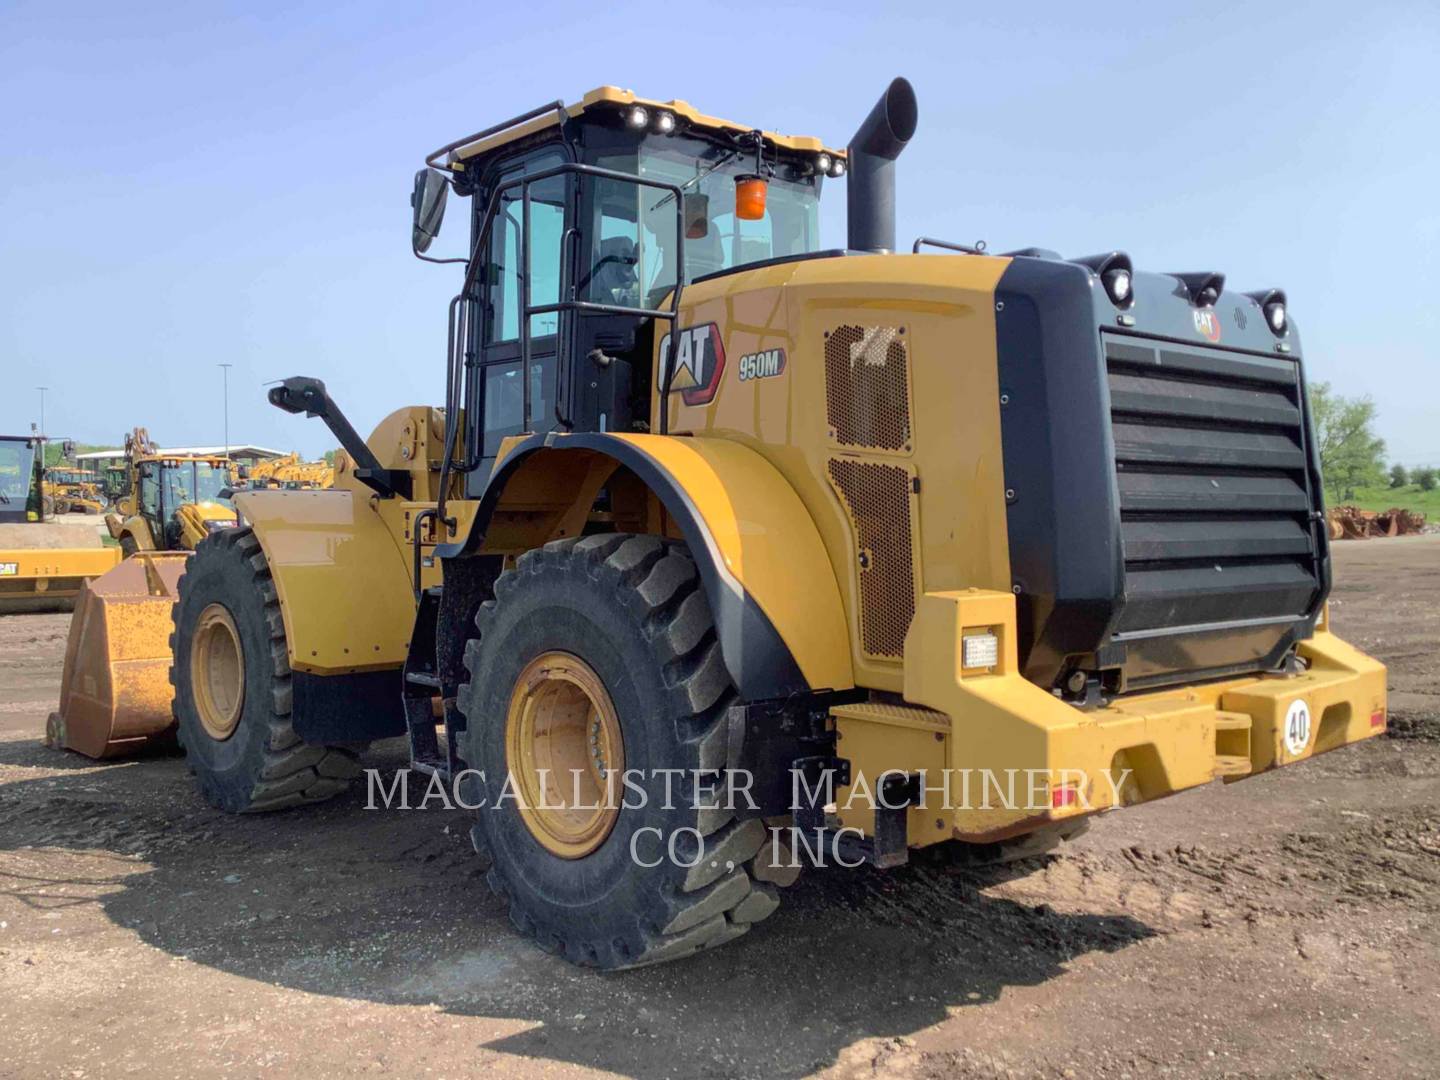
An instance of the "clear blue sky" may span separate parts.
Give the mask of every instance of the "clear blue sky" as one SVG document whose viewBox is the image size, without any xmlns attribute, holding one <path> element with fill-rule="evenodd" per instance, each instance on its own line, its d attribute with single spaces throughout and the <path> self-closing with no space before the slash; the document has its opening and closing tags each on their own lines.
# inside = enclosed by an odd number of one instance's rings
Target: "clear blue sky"
<svg viewBox="0 0 1440 1080">
<path fill-rule="evenodd" d="M 0 0 L 0 432 L 27 428 L 38 415 L 37 385 L 48 385 L 47 428 L 86 441 L 113 441 L 137 423 L 168 445 L 221 441 L 219 362 L 231 362 L 230 438 L 316 454 L 331 443 L 318 422 L 289 417 L 264 404 L 262 382 L 298 372 L 322 376 L 363 433 L 395 405 L 441 398 L 446 301 L 456 285 L 453 269 L 420 265 L 408 253 L 408 185 L 424 151 L 545 101 L 610 82 L 745 122 L 843 143 L 891 75 L 909 76 L 920 98 L 920 131 L 900 164 L 900 234 L 987 240 L 995 251 L 1036 244 L 1074 256 L 1120 247 L 1145 269 L 1219 269 L 1239 288 L 1286 287 L 1303 331 L 1311 378 L 1374 397 L 1394 460 L 1440 463 L 1439 378 L 1440 6 L 1432 2 L 1192 5 L 855 3 L 593 4 L 286 3 L 71 3 Z M 825 239 L 843 245 L 843 184 L 828 187 Z"/>
</svg>

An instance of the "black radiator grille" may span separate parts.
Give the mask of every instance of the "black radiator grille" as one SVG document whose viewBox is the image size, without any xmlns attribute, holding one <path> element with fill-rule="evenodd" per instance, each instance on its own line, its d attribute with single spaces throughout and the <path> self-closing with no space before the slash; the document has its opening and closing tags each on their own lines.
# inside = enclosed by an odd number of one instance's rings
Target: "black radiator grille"
<svg viewBox="0 0 1440 1080">
<path fill-rule="evenodd" d="M 1310 513 L 1319 508 L 1309 482 L 1297 366 L 1294 360 L 1104 335 L 1125 569 L 1125 601 L 1116 632 L 1136 637 L 1177 628 L 1303 616 L 1321 587 Z"/>
</svg>

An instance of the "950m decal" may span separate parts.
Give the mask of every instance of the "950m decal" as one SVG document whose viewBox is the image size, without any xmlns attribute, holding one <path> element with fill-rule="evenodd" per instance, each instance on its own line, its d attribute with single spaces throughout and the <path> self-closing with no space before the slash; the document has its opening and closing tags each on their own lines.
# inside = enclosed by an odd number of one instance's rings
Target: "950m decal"
<svg viewBox="0 0 1440 1080">
<path fill-rule="evenodd" d="M 784 371 L 786 362 L 785 350 L 778 348 L 749 354 L 741 356 L 738 363 L 739 379 L 742 382 L 777 376 Z"/>
</svg>

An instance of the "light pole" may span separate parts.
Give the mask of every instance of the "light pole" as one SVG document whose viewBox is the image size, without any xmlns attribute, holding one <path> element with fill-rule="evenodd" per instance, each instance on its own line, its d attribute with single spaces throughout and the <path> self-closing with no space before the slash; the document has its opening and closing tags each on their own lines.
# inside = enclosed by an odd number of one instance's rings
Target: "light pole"
<svg viewBox="0 0 1440 1080">
<path fill-rule="evenodd" d="M 49 388 L 44 386 L 36 387 L 40 394 L 40 435 L 43 437 L 45 433 L 45 394 Z"/>
<path fill-rule="evenodd" d="M 229 363 L 219 363 L 218 366 L 222 369 L 223 389 L 223 396 L 225 455 L 227 463 L 230 459 L 230 447 L 228 433 L 228 371 L 233 365 Z"/>
</svg>

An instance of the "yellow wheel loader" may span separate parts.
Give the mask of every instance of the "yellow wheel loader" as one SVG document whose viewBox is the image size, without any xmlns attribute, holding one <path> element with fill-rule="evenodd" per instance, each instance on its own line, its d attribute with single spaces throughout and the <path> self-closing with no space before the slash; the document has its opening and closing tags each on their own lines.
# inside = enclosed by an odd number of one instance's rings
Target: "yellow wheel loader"
<svg viewBox="0 0 1440 1080">
<path fill-rule="evenodd" d="M 106 516 L 107 527 L 127 556 L 140 551 L 191 551 L 209 534 L 236 525 L 236 513 L 228 495 L 233 482 L 232 463 L 221 456 L 168 455 L 153 445 L 145 428 L 137 428 L 126 438 L 125 481 L 114 512 Z"/>
<path fill-rule="evenodd" d="M 616 968 L 673 959 L 735 939 L 770 914 L 803 860 L 901 864 L 914 849 L 983 845 L 1039 850 L 1095 813 L 1287 765 L 1384 731 L 1385 668 L 1331 634 L 1325 616 L 1331 564 L 1298 334 L 1280 290 L 1234 291 L 1220 273 L 1143 271 L 1120 250 L 1075 260 L 1035 247 L 1002 254 L 924 237 L 897 254 L 894 175 L 919 116 L 911 85 L 896 79 L 843 150 L 607 87 L 543 107 L 441 147 L 415 179 L 412 247 L 426 260 L 449 196 L 467 197 L 468 243 L 449 317 L 445 402 L 399 408 L 362 441 L 318 380 L 295 377 L 270 390 L 273 405 L 323 420 L 346 452 L 333 490 L 239 493 L 242 524 L 204 539 L 178 582 L 171 674 L 180 739 L 206 799 L 230 811 L 267 810 L 330 798 L 359 773 L 357 750 L 371 740 L 407 734 L 413 766 L 383 790 L 434 784 L 477 812 L 472 837 L 519 930 L 577 963 Z M 817 216 L 822 187 L 848 174 L 848 247 L 821 249 Z"/>
<path fill-rule="evenodd" d="M 70 610 L 85 583 L 103 574 L 119 561 L 120 551 L 104 547 L 96 527 L 50 522 L 45 496 L 41 462 L 46 438 L 33 436 L 0 436 L 0 615 L 25 612 Z"/>
</svg>

